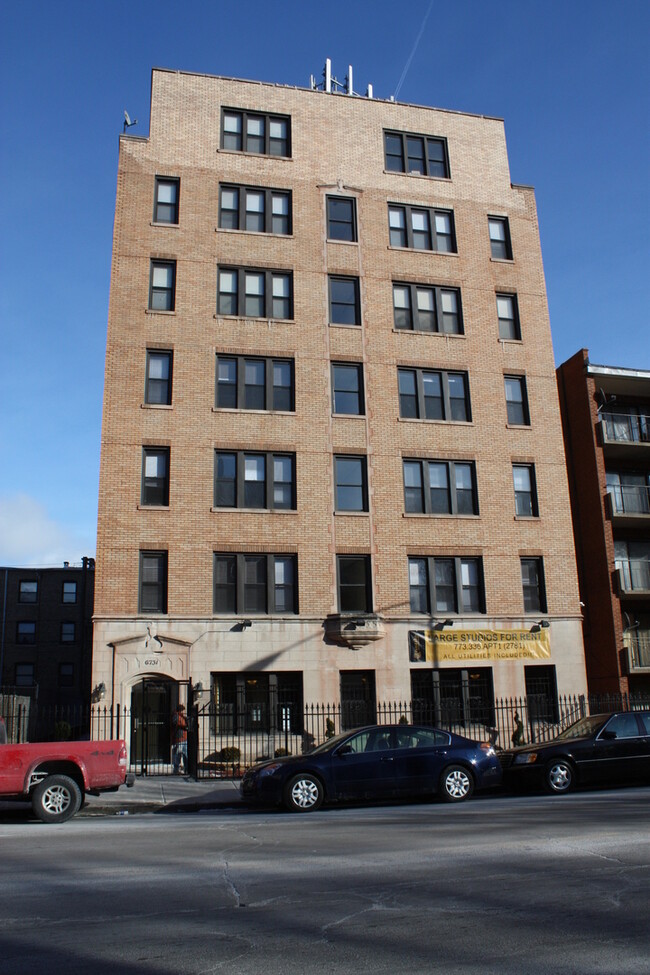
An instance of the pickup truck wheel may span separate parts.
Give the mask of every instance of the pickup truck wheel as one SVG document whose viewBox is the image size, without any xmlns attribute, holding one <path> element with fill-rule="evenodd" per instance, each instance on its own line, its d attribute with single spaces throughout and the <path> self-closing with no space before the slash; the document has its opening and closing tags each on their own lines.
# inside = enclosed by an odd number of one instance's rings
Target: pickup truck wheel
<svg viewBox="0 0 650 975">
<path fill-rule="evenodd" d="M 47 776 L 35 789 L 32 795 L 32 805 L 34 813 L 39 820 L 45 823 L 62 823 L 73 817 L 82 805 L 82 793 L 76 782 L 71 777 L 56 774 Z"/>
</svg>

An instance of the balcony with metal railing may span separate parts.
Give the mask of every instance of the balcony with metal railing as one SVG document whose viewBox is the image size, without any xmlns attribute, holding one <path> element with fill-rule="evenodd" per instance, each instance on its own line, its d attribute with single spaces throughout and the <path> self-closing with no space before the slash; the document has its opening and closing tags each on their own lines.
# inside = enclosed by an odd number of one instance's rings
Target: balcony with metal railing
<svg viewBox="0 0 650 975">
<path fill-rule="evenodd" d="M 650 672 L 650 630 L 635 630 L 637 631 L 625 634 L 625 642 L 628 650 L 629 670 L 631 672 L 645 671 Z"/>
<path fill-rule="evenodd" d="M 616 558 L 615 564 L 618 575 L 618 586 L 620 594 L 624 595 L 628 598 L 636 597 L 645 598 L 650 598 L 650 558 L 626 559 Z"/>
<path fill-rule="evenodd" d="M 602 442 L 608 450 L 608 454 L 615 455 L 629 455 L 632 451 L 637 456 L 639 451 L 650 448 L 650 415 L 646 413 L 625 413 L 608 411 L 601 414 Z"/>
<path fill-rule="evenodd" d="M 650 527 L 650 487 L 645 485 L 623 485 L 612 485 L 608 489 L 608 504 L 610 517 L 619 525 L 640 525 L 646 521 Z"/>
</svg>

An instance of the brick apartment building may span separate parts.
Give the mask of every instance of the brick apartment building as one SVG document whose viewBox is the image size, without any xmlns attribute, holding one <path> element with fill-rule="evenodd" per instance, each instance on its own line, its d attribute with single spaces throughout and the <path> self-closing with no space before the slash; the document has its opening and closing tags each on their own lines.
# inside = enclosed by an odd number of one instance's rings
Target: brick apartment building
<svg viewBox="0 0 650 975">
<path fill-rule="evenodd" d="M 586 689 L 581 618 L 564 455 L 534 191 L 511 182 L 502 120 L 309 89 L 155 69 L 152 76 L 150 135 L 120 138 L 100 476 L 93 685 L 106 688 L 106 704 L 138 705 L 145 682 L 171 708 L 190 679 L 241 721 L 272 722 L 310 702 L 341 702 L 357 716 L 371 715 L 375 701 L 452 702 L 459 714 L 498 695 L 581 693 Z"/>
<path fill-rule="evenodd" d="M 558 368 L 557 375 L 566 451 L 580 587 L 584 604 L 584 639 L 589 689 L 594 692 L 645 694 L 650 693 L 650 371 L 590 364 L 588 350 L 582 349 Z"/>
<path fill-rule="evenodd" d="M 94 577 L 94 559 L 84 558 L 81 565 L 64 564 L 60 567 L 34 568 L 0 567 L 0 687 L 36 697 L 40 706 L 66 705 L 75 706 L 87 703 L 90 695 Z"/>
</svg>

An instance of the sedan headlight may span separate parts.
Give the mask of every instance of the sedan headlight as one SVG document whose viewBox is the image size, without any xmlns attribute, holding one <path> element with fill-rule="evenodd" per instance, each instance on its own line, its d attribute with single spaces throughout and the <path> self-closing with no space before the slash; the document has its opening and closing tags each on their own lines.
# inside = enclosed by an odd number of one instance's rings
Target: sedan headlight
<svg viewBox="0 0 650 975">
<path fill-rule="evenodd" d="M 538 757 L 538 753 L 533 752 L 531 753 L 523 753 L 515 755 L 513 764 L 519 764 L 517 765 L 528 764 L 532 764 L 536 762 Z"/>
<path fill-rule="evenodd" d="M 259 770 L 259 777 L 272 774 L 278 769 L 282 767 L 281 763 L 277 762 L 265 766 Z"/>
</svg>

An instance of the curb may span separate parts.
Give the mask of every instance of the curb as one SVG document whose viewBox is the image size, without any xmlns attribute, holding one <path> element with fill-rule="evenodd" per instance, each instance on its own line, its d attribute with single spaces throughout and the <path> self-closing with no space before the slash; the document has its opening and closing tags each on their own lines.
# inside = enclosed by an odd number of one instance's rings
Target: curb
<svg viewBox="0 0 650 975">
<path fill-rule="evenodd" d="M 105 805 L 92 804 L 84 806 L 77 815 L 81 817 L 106 817 L 122 815 L 135 815 L 149 813 L 165 814 L 186 813 L 195 813 L 203 810 L 234 809 L 246 810 L 248 808 L 240 799 L 234 800 L 223 800 L 211 802 L 188 800 L 178 800 L 170 802 L 148 802 Z"/>
</svg>

